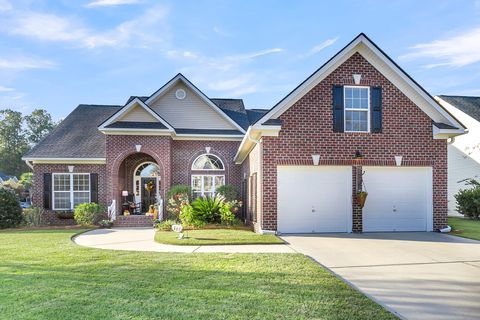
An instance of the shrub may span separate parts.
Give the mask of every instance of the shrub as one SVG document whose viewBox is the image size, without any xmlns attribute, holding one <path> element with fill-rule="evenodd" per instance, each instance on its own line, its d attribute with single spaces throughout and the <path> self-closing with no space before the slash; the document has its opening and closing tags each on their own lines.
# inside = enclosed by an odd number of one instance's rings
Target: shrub
<svg viewBox="0 0 480 320">
<path fill-rule="evenodd" d="M 200 220 L 206 223 L 220 223 L 220 210 L 224 203 L 225 199 L 222 195 L 217 195 L 214 197 L 200 197 L 192 201 L 192 205 L 195 217 Z"/>
<path fill-rule="evenodd" d="M 189 196 L 191 193 L 191 188 L 186 185 L 176 185 L 171 187 L 167 194 L 167 207 L 166 209 L 170 218 L 178 219 L 181 211 L 181 207 L 189 202 Z"/>
<path fill-rule="evenodd" d="M 480 215 L 480 182 L 473 179 L 467 180 L 467 184 L 472 187 L 467 189 L 461 189 L 456 195 L 455 193 L 455 198 L 457 203 L 456 210 L 463 215 L 470 218 L 478 219 Z"/>
<path fill-rule="evenodd" d="M 198 211 L 197 213 L 190 204 L 186 204 L 182 206 L 180 215 L 180 219 L 182 223 L 183 226 L 186 226 L 201 227 L 205 225 L 205 221 L 201 219 L 198 215 Z"/>
<path fill-rule="evenodd" d="M 159 221 L 161 220 L 156 220 L 154 224 L 155 228 L 159 230 L 166 231 L 172 231 L 172 227 L 174 224 L 178 224 L 179 223 L 175 220 L 173 220 L 169 219 L 171 220 Z"/>
<path fill-rule="evenodd" d="M 76 206 L 74 210 L 74 218 L 78 224 L 83 225 L 91 225 L 97 223 L 102 216 L 104 212 L 103 208 L 101 205 L 94 203 L 84 203 Z"/>
<path fill-rule="evenodd" d="M 233 206 L 233 202 L 224 202 L 220 209 L 220 219 L 221 224 L 229 226 L 233 225 L 233 223 L 235 219 L 235 215 L 232 210 Z"/>
<path fill-rule="evenodd" d="M 14 192 L 4 188 L 0 188 L 0 229 L 5 228 L 18 226 L 22 221 L 23 217 L 22 216 L 22 211 L 19 200 Z"/>
<path fill-rule="evenodd" d="M 227 184 L 225 185 L 223 185 L 216 189 L 216 192 L 224 196 L 226 201 L 232 201 L 238 199 L 238 191 L 236 186 Z"/>
<path fill-rule="evenodd" d="M 42 224 L 42 218 L 44 211 L 44 209 L 40 207 L 32 207 L 34 208 L 24 209 L 23 212 L 23 218 L 25 225 L 30 226 L 41 226 Z"/>
<path fill-rule="evenodd" d="M 113 221 L 105 219 L 104 220 L 100 220 L 98 224 L 100 227 L 105 228 L 109 228 L 113 227 Z"/>
</svg>

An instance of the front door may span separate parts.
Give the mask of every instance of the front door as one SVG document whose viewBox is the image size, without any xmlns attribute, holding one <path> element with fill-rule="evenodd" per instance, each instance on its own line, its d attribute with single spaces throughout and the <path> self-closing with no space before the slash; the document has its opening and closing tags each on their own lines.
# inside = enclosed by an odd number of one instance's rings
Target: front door
<svg viewBox="0 0 480 320">
<path fill-rule="evenodd" d="M 155 204 L 158 187 L 158 179 L 155 177 L 142 177 L 141 180 L 141 186 L 142 190 L 141 195 L 141 209 L 143 213 L 147 212 L 149 210 L 149 206 Z"/>
</svg>

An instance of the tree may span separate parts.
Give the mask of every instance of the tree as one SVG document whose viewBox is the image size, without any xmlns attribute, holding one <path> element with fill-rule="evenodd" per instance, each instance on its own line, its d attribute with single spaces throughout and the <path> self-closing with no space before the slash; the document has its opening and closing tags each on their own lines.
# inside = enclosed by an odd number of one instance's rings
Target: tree
<svg viewBox="0 0 480 320">
<path fill-rule="evenodd" d="M 32 172 L 26 172 L 21 174 L 19 181 L 23 186 L 25 190 L 30 190 L 31 186 L 32 186 L 33 174 Z"/>
<path fill-rule="evenodd" d="M 29 171 L 29 169 L 21 159 L 23 155 L 27 152 L 29 148 L 24 129 L 22 128 L 23 122 L 23 118 L 20 112 L 7 109 L 3 110 L 0 110 L 0 170 L 8 174 L 18 176 L 24 172 Z"/>
<path fill-rule="evenodd" d="M 46 110 L 42 109 L 36 109 L 29 115 L 25 116 L 25 120 L 27 131 L 26 135 L 29 143 L 32 145 L 36 144 L 48 134 L 56 125 L 53 121 L 51 116 Z"/>
</svg>

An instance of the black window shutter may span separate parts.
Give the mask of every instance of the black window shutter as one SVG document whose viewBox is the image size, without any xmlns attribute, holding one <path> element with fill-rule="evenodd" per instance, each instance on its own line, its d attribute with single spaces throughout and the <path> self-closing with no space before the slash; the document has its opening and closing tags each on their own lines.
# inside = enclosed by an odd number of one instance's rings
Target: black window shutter
<svg viewBox="0 0 480 320">
<path fill-rule="evenodd" d="M 93 203 L 98 203 L 98 174 L 96 173 L 91 173 L 90 176 L 90 183 L 91 201 Z"/>
<path fill-rule="evenodd" d="M 379 87 L 375 87 L 371 89 L 371 95 L 372 105 L 371 120 L 372 122 L 371 127 L 371 132 L 374 133 L 381 133 L 382 131 L 382 89 Z"/>
<path fill-rule="evenodd" d="M 344 93 L 343 86 L 334 86 L 333 89 L 333 131 L 336 132 L 344 132 Z"/>
<path fill-rule="evenodd" d="M 44 209 L 46 209 L 50 210 L 52 207 L 52 174 L 50 173 L 44 173 L 43 176 L 43 205 Z"/>
</svg>

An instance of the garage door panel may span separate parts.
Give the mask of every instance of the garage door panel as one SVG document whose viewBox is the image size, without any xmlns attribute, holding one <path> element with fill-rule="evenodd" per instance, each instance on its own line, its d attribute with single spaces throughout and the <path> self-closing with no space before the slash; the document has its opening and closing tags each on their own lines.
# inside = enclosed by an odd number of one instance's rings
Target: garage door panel
<svg viewBox="0 0 480 320">
<path fill-rule="evenodd" d="M 431 216 L 431 168 L 394 167 L 363 167 L 365 173 L 363 177 L 367 190 L 369 194 L 363 212 L 363 230 L 367 232 L 384 231 L 425 231 L 429 229 L 428 222 Z"/>
<path fill-rule="evenodd" d="M 337 232 L 348 232 L 351 215 L 351 167 L 290 166 L 279 166 L 278 171 L 278 213 L 277 217 L 278 231 L 285 233 Z"/>
</svg>

